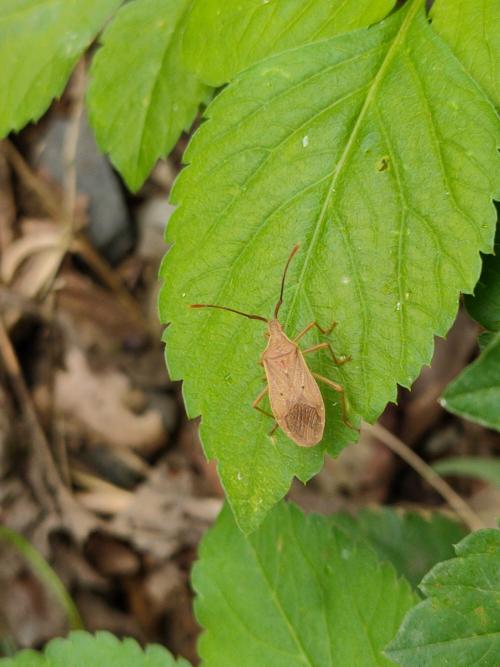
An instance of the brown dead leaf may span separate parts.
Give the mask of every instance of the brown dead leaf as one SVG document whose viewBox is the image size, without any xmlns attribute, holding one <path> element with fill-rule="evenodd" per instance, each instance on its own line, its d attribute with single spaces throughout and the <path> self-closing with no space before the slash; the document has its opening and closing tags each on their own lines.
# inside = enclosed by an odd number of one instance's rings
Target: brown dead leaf
<svg viewBox="0 0 500 667">
<path fill-rule="evenodd" d="M 96 570 L 100 572 L 103 576 L 130 576 L 136 574 L 139 570 L 141 565 L 139 555 L 125 542 L 99 531 L 92 534 L 87 541 L 86 546 L 86 553 L 88 558 Z"/>
<path fill-rule="evenodd" d="M 136 488 L 129 506 L 114 518 L 109 525 L 111 532 L 129 540 L 141 551 L 161 560 L 168 558 L 182 546 L 197 544 L 202 534 L 212 522 L 213 508 L 209 518 L 202 516 L 199 507 L 197 518 L 191 503 L 193 499 L 192 476 L 188 471 L 174 473 L 164 462 L 152 470 L 147 480 Z M 214 499 L 200 499 L 200 503 L 206 502 L 211 508 Z"/>
<path fill-rule="evenodd" d="M 88 277 L 74 271 L 64 270 L 60 276 L 56 298 L 59 312 L 65 320 L 69 320 L 70 328 L 78 333 L 78 341 L 83 347 L 98 346 L 109 353 L 116 353 L 116 346 L 117 340 L 122 344 L 127 344 L 131 341 L 136 342 L 138 347 L 144 344 L 145 333 L 143 327 L 139 326 L 136 319 L 131 316 L 129 311 L 112 292 L 98 285 Z"/>
<path fill-rule="evenodd" d="M 14 434 L 13 419 L 14 412 L 12 406 L 11 398 L 0 384 L 0 480 L 7 474 L 11 465 L 12 450 L 14 443 L 13 438 Z"/>
<path fill-rule="evenodd" d="M 147 477 L 150 467 L 139 454 L 132 450 L 127 448 L 111 446 L 107 444 L 89 442 L 79 448 L 78 452 L 70 456 L 71 464 L 74 468 L 83 469 L 119 487 L 126 489 L 132 489 L 139 482 Z"/>
<path fill-rule="evenodd" d="M 109 581 L 105 577 L 98 573 L 84 557 L 80 548 L 70 539 L 65 536 L 56 533 L 51 538 L 52 563 L 55 570 L 69 591 L 78 588 L 89 588 L 95 591 L 104 592 L 110 589 Z"/>
<path fill-rule="evenodd" d="M 66 633 L 67 629 L 66 615 L 62 608 L 53 597 L 48 590 L 30 571 L 26 563 L 18 553 L 14 552 L 12 548 L 2 545 L 0 552 L 0 587 L 2 591 L 0 598 L 0 617 L 5 633 L 15 638 L 17 644 L 21 647 L 27 647 L 43 643 L 52 637 Z"/>
<path fill-rule="evenodd" d="M 157 618 L 168 610 L 175 607 L 175 596 L 179 590 L 185 583 L 184 576 L 177 564 L 169 561 L 164 563 L 159 567 L 149 572 L 144 580 L 144 593 L 150 613 L 155 618 Z"/>
<path fill-rule="evenodd" d="M 82 505 L 90 511 L 100 514 L 112 516 L 128 509 L 133 499 L 133 493 L 118 487 L 93 475 L 72 468 L 71 475 L 73 480 L 76 484 L 84 489 L 76 494 L 79 501 Z"/>
<path fill-rule="evenodd" d="M 16 216 L 16 208 L 13 193 L 10 168 L 6 154 L 4 142 L 0 142 L 0 253 L 3 255 L 8 247 L 14 239 L 14 228 Z"/>
<path fill-rule="evenodd" d="M 12 242 L 3 254 L 0 277 L 5 284 L 9 285 L 20 294 L 27 298 L 33 298 L 41 294 L 55 275 L 64 255 L 64 238 L 62 228 L 47 220 L 25 220 L 22 224 L 22 237 Z"/>
<path fill-rule="evenodd" d="M 55 384 L 55 409 L 69 419 L 77 420 L 87 431 L 113 446 L 128 447 L 144 452 L 152 452 L 164 443 L 166 436 L 160 413 L 148 409 L 142 414 L 134 414 L 124 404 L 124 397 L 130 390 L 129 379 L 123 374 L 113 369 L 97 373 L 92 370 L 81 350 L 74 346 L 69 348 L 66 355 L 66 370 L 61 370 L 56 373 Z"/>
<path fill-rule="evenodd" d="M 137 621 L 127 612 L 119 610 L 107 603 L 104 598 L 90 591 L 81 591 L 76 594 L 75 599 L 76 604 L 82 616 L 85 627 L 89 632 L 95 632 L 101 630 L 107 630 L 118 636 L 129 636 L 137 638 L 140 641 L 145 642 L 145 638 Z"/>
</svg>

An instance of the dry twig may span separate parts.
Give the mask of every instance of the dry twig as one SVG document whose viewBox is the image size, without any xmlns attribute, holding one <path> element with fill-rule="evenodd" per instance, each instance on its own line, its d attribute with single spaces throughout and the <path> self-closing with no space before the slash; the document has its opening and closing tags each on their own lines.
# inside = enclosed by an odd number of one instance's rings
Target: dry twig
<svg viewBox="0 0 500 667">
<path fill-rule="evenodd" d="M 0 356 L 12 390 L 17 402 L 19 410 L 23 416 L 31 437 L 33 454 L 41 470 L 45 471 L 46 485 L 38 483 L 38 475 L 34 480 L 35 490 L 41 503 L 47 507 L 53 509 L 56 495 L 62 484 L 56 467 L 44 432 L 39 422 L 32 398 L 24 379 L 17 356 L 9 336 L 2 316 L 0 314 Z"/>
<path fill-rule="evenodd" d="M 473 531 L 486 527 L 480 518 L 464 500 L 461 496 L 457 494 L 449 484 L 441 477 L 422 459 L 402 441 L 380 424 L 377 423 L 372 425 L 364 424 L 363 428 L 382 442 L 414 469 L 423 479 L 439 493 L 467 526 Z"/>
<path fill-rule="evenodd" d="M 82 233 L 76 232 L 72 235 L 71 244 L 68 250 L 79 254 L 104 284 L 113 291 L 117 298 L 129 312 L 132 319 L 139 324 L 144 331 L 149 333 L 150 327 L 139 307 L 138 303 L 130 294 L 124 286 L 114 270 L 94 249 Z M 47 184 L 31 169 L 22 156 L 12 143 L 7 140 L 5 146 L 10 164 L 29 189 L 36 194 L 44 210 L 53 220 L 65 224 L 65 212 L 58 199 Z"/>
<path fill-rule="evenodd" d="M 37 501 L 49 513 L 54 512 L 66 521 L 67 526 L 71 525 L 74 530 L 76 526 L 83 535 L 88 528 L 98 525 L 99 521 L 85 512 L 62 482 L 52 456 L 51 450 L 44 432 L 40 424 L 32 398 L 24 378 L 16 353 L 9 336 L 3 319 L 0 313 L 0 360 L 4 368 L 20 411 L 29 430 L 32 457 L 35 464 L 35 468 L 30 476 Z"/>
</svg>

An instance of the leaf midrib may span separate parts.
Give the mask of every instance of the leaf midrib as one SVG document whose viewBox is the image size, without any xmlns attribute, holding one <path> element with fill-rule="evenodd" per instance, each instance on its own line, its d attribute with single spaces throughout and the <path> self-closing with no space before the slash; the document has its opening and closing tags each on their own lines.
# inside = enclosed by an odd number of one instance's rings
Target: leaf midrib
<svg viewBox="0 0 500 667">
<path fill-rule="evenodd" d="M 297 284 L 303 284 L 313 250 L 314 250 L 323 227 L 329 205 L 336 188 L 337 181 L 349 157 L 363 122 L 388 68 L 391 64 L 398 49 L 422 4 L 422 0 L 413 0 L 413 5 L 409 9 L 398 31 L 395 36 L 379 69 L 372 82 L 345 147 L 333 174 L 331 183 L 318 218 L 312 238 L 306 253 Z M 294 294 L 288 311 L 287 322 L 294 309 L 299 291 L 298 288 Z"/>
<path fill-rule="evenodd" d="M 299 652 L 298 655 L 308 667 L 315 667 L 314 663 L 307 652 L 287 614 L 275 590 L 268 579 L 266 571 L 262 563 L 257 549 L 250 538 L 246 541 L 251 551 L 254 555 L 255 561 L 262 575 L 263 580 L 266 584 L 270 593 L 270 597 L 273 602 L 276 609 L 283 620 L 291 638 L 297 647 Z"/>
<path fill-rule="evenodd" d="M 149 116 L 154 105 L 155 99 L 162 81 L 161 74 L 164 72 L 168 58 L 172 48 L 172 44 L 175 39 L 175 35 L 177 27 L 183 15 L 181 12 L 176 18 L 173 25 L 167 26 L 168 35 L 165 38 L 161 60 L 156 70 L 153 82 L 150 91 L 150 98 L 149 103 L 142 116 L 142 122 L 139 134 L 139 140 L 138 144 L 141 148 L 137 153 L 134 167 L 135 175 L 140 174 L 140 169 L 143 153 L 145 151 L 144 144 L 144 137 L 148 123 Z M 171 128 L 169 123 L 165 130 L 163 145 L 159 151 L 162 152 L 167 142 L 166 139 L 170 133 Z"/>
</svg>

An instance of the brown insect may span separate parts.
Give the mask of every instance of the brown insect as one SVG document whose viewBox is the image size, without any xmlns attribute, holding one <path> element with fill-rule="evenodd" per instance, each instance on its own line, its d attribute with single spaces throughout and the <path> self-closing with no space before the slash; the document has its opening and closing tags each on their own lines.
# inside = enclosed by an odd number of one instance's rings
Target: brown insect
<svg viewBox="0 0 500 667">
<path fill-rule="evenodd" d="M 260 361 L 265 370 L 267 385 L 254 400 L 252 407 L 277 421 L 271 433 L 279 426 L 292 441 L 301 446 L 309 447 L 317 444 L 322 440 L 325 423 L 325 409 L 323 399 L 317 381 L 323 382 L 340 394 L 344 422 L 350 427 L 355 428 L 347 421 L 347 407 L 343 386 L 310 370 L 303 355 L 324 349 L 328 350 L 334 362 L 338 365 L 345 363 L 350 357 L 337 358 L 330 343 L 323 342 L 303 350 L 298 345 L 299 340 L 315 327 L 324 335 L 329 335 L 337 323 L 333 322 L 328 329 L 324 329 L 314 320 L 292 339 L 288 338 L 278 320 L 279 309 L 282 305 L 286 274 L 291 260 L 300 247 L 298 243 L 293 249 L 288 259 L 282 276 L 280 296 L 274 310 L 274 317 L 270 319 L 223 306 L 211 304 L 192 304 L 191 308 L 215 308 L 229 311 L 253 319 L 265 322 L 268 327 L 265 335 L 270 339 Z M 259 405 L 267 393 L 273 414 L 265 411 Z"/>
</svg>

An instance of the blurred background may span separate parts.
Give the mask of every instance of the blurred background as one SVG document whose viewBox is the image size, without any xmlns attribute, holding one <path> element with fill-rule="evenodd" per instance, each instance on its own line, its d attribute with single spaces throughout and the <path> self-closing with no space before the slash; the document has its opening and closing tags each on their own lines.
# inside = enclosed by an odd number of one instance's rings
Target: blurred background
<svg viewBox="0 0 500 667">
<path fill-rule="evenodd" d="M 131 635 L 143 642 L 159 642 L 196 663 L 195 641 L 199 630 L 193 615 L 189 575 L 200 538 L 216 517 L 224 499 L 213 462 L 207 464 L 198 440 L 196 423 L 185 420 L 180 384 L 171 382 L 166 371 L 156 309 L 158 267 L 164 253 L 163 231 L 173 210 L 167 200 L 188 139 L 184 136 L 168 160 L 160 161 L 138 195 L 130 195 L 104 155 L 98 151 L 83 112 L 84 76 L 78 69 L 62 99 L 36 124 L 0 144 L 0 523 L 24 536 L 50 562 L 68 590 L 89 630 L 107 629 L 120 636 Z M 444 388 L 477 354 L 478 327 L 462 309 L 446 340 L 438 339 L 432 367 L 425 368 L 411 391 L 400 391 L 399 406 L 390 405 L 380 421 L 429 464 L 453 456 L 493 456 L 499 452 L 500 434 L 445 413 L 437 401 Z M 366 430 L 358 444 L 349 446 L 337 460 L 328 460 L 322 472 L 306 486 L 296 483 L 289 496 L 306 510 L 330 513 L 388 504 L 425 513 L 429 509 L 444 508 L 444 501 L 423 478 Z M 0 542 L 0 637 L 4 651 L 28 646 L 39 647 L 49 638 L 67 633 L 67 615 L 9 540 Z M 463 477 L 448 478 L 486 525 L 492 525 L 500 507 L 500 493 L 493 484 Z"/>
</svg>

